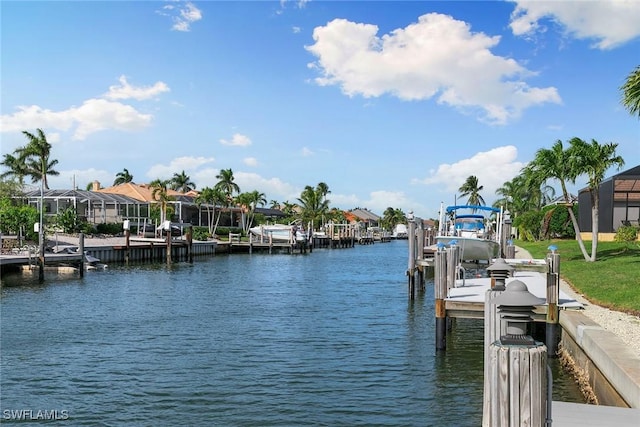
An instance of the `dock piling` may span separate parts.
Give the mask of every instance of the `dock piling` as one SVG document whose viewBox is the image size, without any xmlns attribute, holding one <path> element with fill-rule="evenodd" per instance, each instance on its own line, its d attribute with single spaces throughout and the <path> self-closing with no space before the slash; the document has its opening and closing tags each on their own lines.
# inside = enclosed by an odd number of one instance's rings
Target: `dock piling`
<svg viewBox="0 0 640 427">
<path fill-rule="evenodd" d="M 546 326 L 545 340 L 549 355 L 549 357 L 555 357 L 558 350 L 559 334 L 558 330 L 559 320 L 559 300 L 560 276 L 559 272 L 560 262 L 560 255 L 553 250 L 547 257 L 548 268 L 547 279 L 547 301 Z"/>
<path fill-rule="evenodd" d="M 490 345 L 488 359 L 485 365 L 482 427 L 515 426 L 536 426 L 541 427 L 547 424 L 548 414 L 547 361 L 547 349 L 545 345 L 536 341 L 528 334 L 527 330 L 533 321 L 532 315 L 534 305 L 541 305 L 544 301 L 528 292 L 527 286 L 517 279 L 507 284 L 505 291 L 491 301 L 497 307 L 500 316 L 501 329 L 506 332 Z"/>
<path fill-rule="evenodd" d="M 84 233 L 80 233 L 79 236 L 79 248 L 78 250 L 80 254 L 79 269 L 80 278 L 84 276 L 85 265 L 84 267 L 85 260 L 84 239 Z"/>
<path fill-rule="evenodd" d="M 415 297 L 415 279 L 416 257 L 416 242 L 415 235 L 416 225 L 413 220 L 408 220 L 409 228 L 408 226 L 409 231 L 408 248 L 409 254 L 407 275 L 408 279 L 409 296 L 412 301 Z"/>
<path fill-rule="evenodd" d="M 447 325 L 445 299 L 447 296 L 447 253 L 442 250 L 437 250 L 434 254 L 434 290 L 435 304 L 436 350 L 441 351 L 446 350 L 446 333 Z"/>
</svg>

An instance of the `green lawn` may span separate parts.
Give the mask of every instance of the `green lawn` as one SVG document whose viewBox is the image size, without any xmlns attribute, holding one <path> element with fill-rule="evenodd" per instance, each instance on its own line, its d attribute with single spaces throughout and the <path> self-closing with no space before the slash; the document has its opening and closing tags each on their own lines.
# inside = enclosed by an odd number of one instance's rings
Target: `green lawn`
<svg viewBox="0 0 640 427">
<path fill-rule="evenodd" d="M 561 277 L 580 293 L 593 303 L 620 311 L 640 315 L 640 245 L 636 242 L 632 244 L 627 244 L 612 242 L 598 242 L 596 262 L 586 262 L 576 240 L 550 240 L 538 242 L 528 242 L 517 240 L 514 244 L 530 252 L 533 258 L 544 258 L 548 252 L 548 248 L 551 244 L 556 246 L 560 255 L 560 271 Z M 590 254 L 591 241 L 586 241 L 585 244 Z"/>
</svg>

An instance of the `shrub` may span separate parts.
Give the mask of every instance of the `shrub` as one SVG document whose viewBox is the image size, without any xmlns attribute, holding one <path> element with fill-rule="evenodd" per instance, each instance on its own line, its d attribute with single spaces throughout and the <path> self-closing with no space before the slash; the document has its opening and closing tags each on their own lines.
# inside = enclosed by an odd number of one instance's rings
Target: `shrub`
<svg viewBox="0 0 640 427">
<path fill-rule="evenodd" d="M 537 211 L 530 211 L 522 214 L 515 218 L 513 226 L 517 228 L 522 239 L 529 241 L 534 241 L 540 239 L 540 230 L 544 214 L 543 212 Z"/>
<path fill-rule="evenodd" d="M 205 241 L 210 237 L 208 227 L 201 227 L 197 226 L 199 227 L 193 227 L 193 236 L 192 236 L 194 240 Z"/>
<path fill-rule="evenodd" d="M 123 232 L 123 224 L 121 223 L 105 223 L 103 224 L 97 224 L 96 227 L 97 232 L 101 234 L 118 235 Z"/>
<path fill-rule="evenodd" d="M 16 205 L 12 204 L 10 199 L 3 197 L 0 201 L 0 232 L 7 234 L 18 234 L 22 231 L 28 240 L 37 240 L 38 236 L 33 230 L 33 224 L 39 221 L 39 213 L 35 207 L 26 205 Z"/>
<path fill-rule="evenodd" d="M 559 206 L 552 206 L 545 208 L 545 211 L 553 210 L 548 226 L 548 234 L 544 237 L 559 238 L 575 238 L 575 231 L 568 211 L 565 206 L 557 205 Z M 577 218 L 578 216 L 578 210 L 577 205 L 573 205 L 572 209 Z"/>
<path fill-rule="evenodd" d="M 626 243 L 628 248 L 631 243 L 637 240 L 638 232 L 640 231 L 640 227 L 629 225 L 623 225 L 618 228 L 614 238 L 616 242 Z"/>
</svg>

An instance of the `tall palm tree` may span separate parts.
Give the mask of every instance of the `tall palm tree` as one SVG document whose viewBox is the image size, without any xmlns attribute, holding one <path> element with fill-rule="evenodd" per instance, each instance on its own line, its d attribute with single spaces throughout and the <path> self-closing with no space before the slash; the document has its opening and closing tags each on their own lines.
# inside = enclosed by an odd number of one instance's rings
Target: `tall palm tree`
<svg viewBox="0 0 640 427">
<path fill-rule="evenodd" d="M 479 185 L 477 177 L 472 175 L 467 178 L 465 182 L 458 190 L 461 193 L 460 196 L 463 197 L 469 196 L 467 200 L 467 205 L 478 205 L 483 206 L 485 202 L 479 192 L 483 190 L 483 186 Z"/>
<path fill-rule="evenodd" d="M 579 138 L 572 138 L 570 141 L 570 150 L 578 171 L 588 176 L 588 185 L 591 202 L 592 224 L 592 244 L 590 261 L 595 261 L 597 249 L 599 224 L 599 188 L 606 172 L 611 166 L 616 166 L 618 170 L 624 165 L 624 161 L 622 157 L 616 154 L 616 149 L 619 144 L 611 143 L 601 145 L 595 140 L 592 139 L 590 144 Z"/>
<path fill-rule="evenodd" d="M 264 206 L 267 202 L 265 194 L 255 190 L 250 192 L 242 193 L 236 198 L 237 203 L 244 209 L 242 213 L 243 217 L 242 223 L 244 232 L 246 233 L 252 225 L 255 214 L 255 210 L 257 206 Z M 245 219 L 245 209 L 247 214 Z"/>
<path fill-rule="evenodd" d="M 640 119 L 640 64 L 628 76 L 625 82 L 621 87 L 622 95 L 622 105 L 633 115 L 637 115 Z"/>
<path fill-rule="evenodd" d="M 229 205 L 233 198 L 234 193 L 240 193 L 240 188 L 237 183 L 234 182 L 234 176 L 233 172 L 231 168 L 227 169 L 222 169 L 216 177 L 219 181 L 215 184 L 215 188 L 220 189 L 227 197 Z"/>
<path fill-rule="evenodd" d="M 134 176 L 129 173 L 128 169 L 124 168 L 122 172 L 118 172 L 115 179 L 113 183 L 114 186 L 119 185 L 126 183 L 133 182 L 133 177 Z"/>
<path fill-rule="evenodd" d="M 303 223 L 308 224 L 308 223 L 317 224 L 321 223 L 322 218 L 326 216 L 329 210 L 329 201 L 324 196 L 322 188 L 318 187 L 314 188 L 307 185 L 297 200 L 300 202 L 301 216 Z"/>
<path fill-rule="evenodd" d="M 219 209 L 216 217 L 216 206 L 223 205 L 226 200 L 225 194 L 221 190 L 209 187 L 205 187 L 196 198 L 196 203 L 200 204 L 205 204 L 208 215 L 208 226 L 210 235 L 215 235 L 222 211 Z"/>
<path fill-rule="evenodd" d="M 186 175 L 184 170 L 179 174 L 175 172 L 171 181 L 171 188 L 174 190 L 179 191 L 183 193 L 186 193 L 196 188 L 195 182 L 194 184 L 188 175 Z"/>
<path fill-rule="evenodd" d="M 30 177 L 33 183 L 41 182 L 43 189 L 49 189 L 47 176 L 51 175 L 56 177 L 60 173 L 53 168 L 58 164 L 58 160 L 50 160 L 51 148 L 42 129 L 37 129 L 36 135 L 26 131 L 22 131 L 28 140 L 28 144 L 15 150 L 18 159 L 17 163 L 21 169 L 23 164 L 26 169 L 16 171 L 20 174 Z"/>
<path fill-rule="evenodd" d="M 174 200 L 168 193 L 169 188 L 171 181 L 167 180 L 156 179 L 150 183 L 151 193 L 152 198 L 160 203 L 161 215 L 160 222 L 163 224 L 167 217 L 167 206 L 169 201 Z"/>
<path fill-rule="evenodd" d="M 576 162 L 572 159 L 570 150 L 565 150 L 561 140 L 557 140 L 550 149 L 540 149 L 536 152 L 534 160 L 529 163 L 525 168 L 525 174 L 528 174 L 534 181 L 543 183 L 550 179 L 555 179 L 559 181 L 567 210 L 573 225 L 579 246 L 586 261 L 590 260 L 580 233 L 580 229 L 573 208 L 573 202 L 567 189 L 567 183 L 574 183 L 579 173 Z"/>
<path fill-rule="evenodd" d="M 234 199 L 234 193 L 240 193 L 240 188 L 237 183 L 234 182 L 234 177 L 233 172 L 231 168 L 228 169 L 222 169 L 216 177 L 219 181 L 214 185 L 214 189 L 220 190 L 225 196 L 224 207 L 229 208 L 233 205 Z"/>
<path fill-rule="evenodd" d="M 323 203 L 325 200 L 326 202 L 326 198 L 329 193 L 331 193 L 328 186 L 325 182 L 319 182 L 316 187 L 317 191 L 321 194 Z M 322 219 L 322 223 L 324 224 L 325 220 L 324 216 Z"/>
</svg>

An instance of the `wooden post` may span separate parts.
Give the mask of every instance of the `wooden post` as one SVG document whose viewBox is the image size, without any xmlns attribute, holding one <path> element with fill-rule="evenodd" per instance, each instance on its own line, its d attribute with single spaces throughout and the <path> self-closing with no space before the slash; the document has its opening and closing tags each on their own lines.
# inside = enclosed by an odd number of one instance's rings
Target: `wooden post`
<svg viewBox="0 0 640 427">
<path fill-rule="evenodd" d="M 187 230 L 186 236 L 187 246 L 187 260 L 189 263 L 193 263 L 193 226 L 189 226 Z"/>
<path fill-rule="evenodd" d="M 456 287 L 456 279 L 458 270 L 460 253 L 460 247 L 456 245 L 452 245 L 446 250 L 447 258 L 447 289 L 452 289 L 450 288 Z"/>
<path fill-rule="evenodd" d="M 171 244 L 172 240 L 171 231 L 171 227 L 168 228 L 170 229 L 166 231 L 166 258 L 167 264 L 171 264 L 172 260 L 171 254 L 172 250 Z"/>
<path fill-rule="evenodd" d="M 85 259 L 84 248 L 84 233 L 80 233 L 79 236 L 79 249 L 78 249 L 81 255 L 80 262 L 80 277 L 84 277 L 84 270 L 85 268 L 84 263 Z"/>
<path fill-rule="evenodd" d="M 489 355 L 490 346 L 505 332 L 500 319 L 496 305 L 492 300 L 503 292 L 503 287 L 496 291 L 493 287 L 485 292 L 484 317 L 484 374 L 486 379 L 490 362 Z M 483 413 L 488 413 L 490 409 L 490 396 L 489 383 L 485 379 L 484 386 Z"/>
<path fill-rule="evenodd" d="M 408 268 L 407 272 L 408 280 L 409 296 L 412 301 L 415 297 L 415 267 L 416 263 L 415 250 L 415 222 L 410 220 L 408 223 L 409 227 L 408 252 L 409 250 Z"/>
<path fill-rule="evenodd" d="M 446 333 L 447 325 L 445 299 L 447 296 L 447 253 L 438 249 L 434 254 L 434 284 L 435 312 L 436 320 L 435 324 L 436 330 L 436 350 L 446 350 Z"/>
<path fill-rule="evenodd" d="M 40 235 L 39 242 L 39 254 L 38 258 L 39 276 L 39 281 L 40 283 L 44 282 L 44 278 L 45 256 L 45 241 L 46 237 L 44 233 L 44 225 L 40 225 L 43 227 L 39 231 Z"/>
<path fill-rule="evenodd" d="M 416 231 L 416 238 L 417 242 L 416 249 L 416 256 L 418 260 L 422 261 L 424 258 L 424 246 L 425 237 L 424 228 L 421 223 Z M 420 288 L 420 290 L 424 290 L 425 286 L 424 275 L 424 267 L 418 267 L 418 281 Z"/>
<path fill-rule="evenodd" d="M 547 414 L 547 354 L 545 344 L 537 343 L 531 346 L 511 345 L 503 345 L 499 340 L 490 346 L 489 354 L 488 373 L 485 371 L 485 390 L 490 389 L 489 412 L 483 412 L 483 426 L 492 427 L 515 426 L 524 426 L 541 427 L 545 425 Z"/>
<path fill-rule="evenodd" d="M 126 228 L 125 233 L 125 263 L 128 264 L 130 259 L 130 230 Z"/>
<path fill-rule="evenodd" d="M 546 294 L 547 302 L 546 327 L 546 337 L 545 341 L 548 349 L 549 357 L 556 357 L 558 349 L 559 299 L 560 276 L 559 272 L 560 260 L 560 255 L 554 252 L 547 256 L 548 265 L 547 282 L 547 290 Z"/>
</svg>

